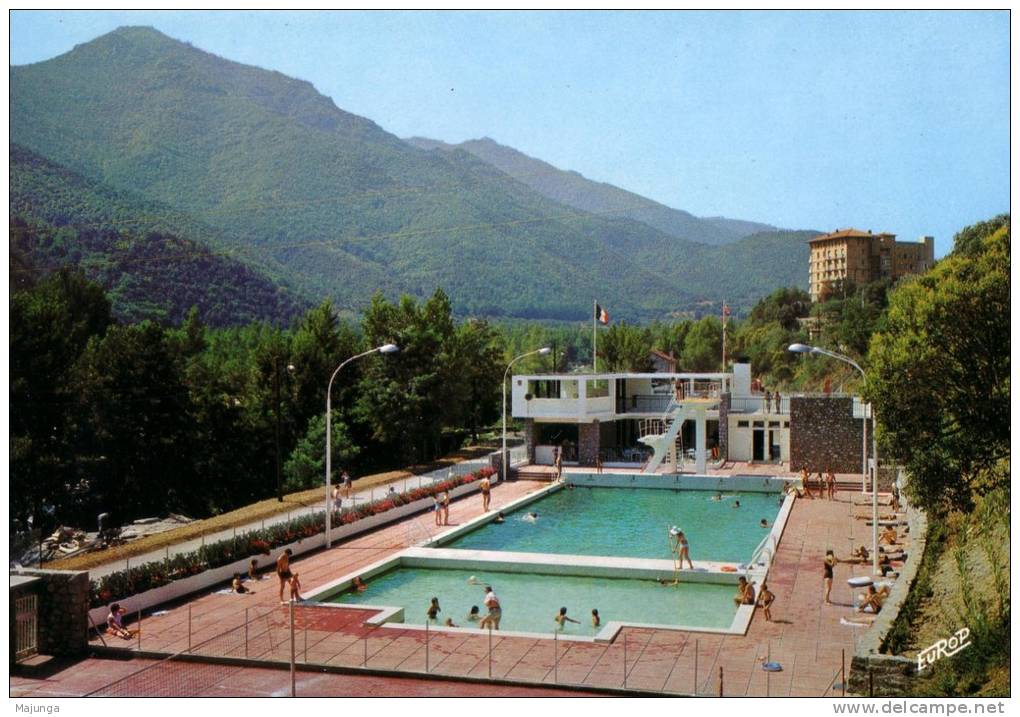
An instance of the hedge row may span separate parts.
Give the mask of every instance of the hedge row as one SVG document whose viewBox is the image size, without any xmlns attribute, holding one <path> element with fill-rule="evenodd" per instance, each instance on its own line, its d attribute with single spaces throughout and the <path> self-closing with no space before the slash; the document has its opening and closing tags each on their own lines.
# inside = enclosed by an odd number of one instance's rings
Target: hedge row
<svg viewBox="0 0 1020 717">
<path fill-rule="evenodd" d="M 109 574 L 91 582 L 90 603 L 93 609 L 206 571 L 259 555 L 268 555 L 275 548 L 323 533 L 325 529 L 323 512 L 298 517 L 285 522 L 239 534 L 232 538 L 205 545 L 194 551 L 175 555 L 167 560 L 146 563 Z M 472 473 L 447 479 L 428 486 L 389 494 L 385 497 L 333 513 L 332 522 L 334 526 L 351 524 L 363 519 L 493 475 L 495 471 L 488 467 Z"/>
</svg>

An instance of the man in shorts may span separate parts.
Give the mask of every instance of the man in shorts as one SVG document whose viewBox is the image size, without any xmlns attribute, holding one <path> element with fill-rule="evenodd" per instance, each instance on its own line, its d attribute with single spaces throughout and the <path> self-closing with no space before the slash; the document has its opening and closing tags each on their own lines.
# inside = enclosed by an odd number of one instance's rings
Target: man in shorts
<svg viewBox="0 0 1020 717">
<path fill-rule="evenodd" d="M 289 561 L 292 554 L 292 550 L 288 548 L 278 556 L 276 563 L 276 570 L 279 580 L 279 600 L 281 604 L 285 603 L 284 598 L 284 589 L 288 584 L 292 575 L 289 564 Z"/>
</svg>

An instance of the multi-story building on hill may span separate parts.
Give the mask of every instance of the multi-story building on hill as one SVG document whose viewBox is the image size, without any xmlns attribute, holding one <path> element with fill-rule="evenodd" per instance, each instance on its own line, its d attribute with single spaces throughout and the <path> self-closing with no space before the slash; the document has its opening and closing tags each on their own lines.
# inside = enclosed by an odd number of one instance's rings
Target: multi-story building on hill
<svg viewBox="0 0 1020 717">
<path fill-rule="evenodd" d="M 923 273 L 934 264 L 934 241 L 932 236 L 925 236 L 916 242 L 898 242 L 893 234 L 886 233 L 874 234 L 870 231 L 847 228 L 816 237 L 808 242 L 810 247 L 809 268 L 809 289 L 812 301 L 819 301 L 848 283 L 860 285 L 886 278 L 896 280 L 908 274 Z"/>
</svg>

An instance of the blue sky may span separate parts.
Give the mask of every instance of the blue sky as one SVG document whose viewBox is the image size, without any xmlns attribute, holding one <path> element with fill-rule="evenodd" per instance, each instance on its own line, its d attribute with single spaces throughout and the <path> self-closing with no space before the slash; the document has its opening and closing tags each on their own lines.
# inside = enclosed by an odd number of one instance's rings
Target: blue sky
<svg viewBox="0 0 1020 717">
<path fill-rule="evenodd" d="M 15 11 L 11 13 L 11 64 L 24 64 L 54 57 L 121 25 L 144 24 L 215 54 L 308 80 L 343 109 L 366 117 L 398 136 L 419 135 L 452 142 L 487 136 L 539 158 L 702 216 L 717 215 L 763 221 L 785 227 L 827 230 L 847 226 L 897 233 L 902 240 L 933 233 L 938 256 L 949 250 L 955 230 L 1009 209 L 1009 17 L 1007 12 L 367 12 Z"/>
</svg>

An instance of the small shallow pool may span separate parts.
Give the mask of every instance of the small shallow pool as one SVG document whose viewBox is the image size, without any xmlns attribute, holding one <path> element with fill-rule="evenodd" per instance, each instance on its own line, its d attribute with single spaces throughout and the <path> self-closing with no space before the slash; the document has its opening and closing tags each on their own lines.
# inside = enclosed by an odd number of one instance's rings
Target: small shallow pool
<svg viewBox="0 0 1020 717">
<path fill-rule="evenodd" d="M 486 612 L 483 602 L 485 584 L 492 585 L 503 607 L 501 630 L 552 633 L 556 628 L 554 617 L 562 606 L 568 607 L 568 615 L 582 622 L 577 624 L 568 623 L 562 634 L 592 636 L 598 631 L 591 624 L 591 609 L 598 608 L 603 627 L 608 621 L 728 629 L 737 611 L 733 601 L 735 586 L 705 583 L 683 583 L 678 586 L 663 586 L 653 580 L 621 579 L 542 575 L 473 570 L 414 568 L 397 568 L 370 579 L 366 592 L 344 592 L 327 600 L 333 603 L 404 607 L 404 623 L 424 625 L 431 597 L 438 597 L 442 608 L 437 624 L 443 624 L 448 616 L 459 627 L 477 627 L 466 619 L 472 605 L 477 605 L 482 615 Z M 482 585 L 473 585 L 467 581 L 474 575 Z"/>
<path fill-rule="evenodd" d="M 687 535 L 692 559 L 740 562 L 749 560 L 755 548 L 769 532 L 781 506 L 783 496 L 779 493 L 723 493 L 718 501 L 716 492 L 637 488 L 594 488 L 577 486 L 564 488 L 506 514 L 503 524 L 489 523 L 441 545 L 448 548 L 671 559 L 667 530 L 675 524 Z M 537 520 L 531 521 L 526 518 L 532 512 L 539 514 Z M 759 526 L 764 517 L 769 527 Z"/>
</svg>

